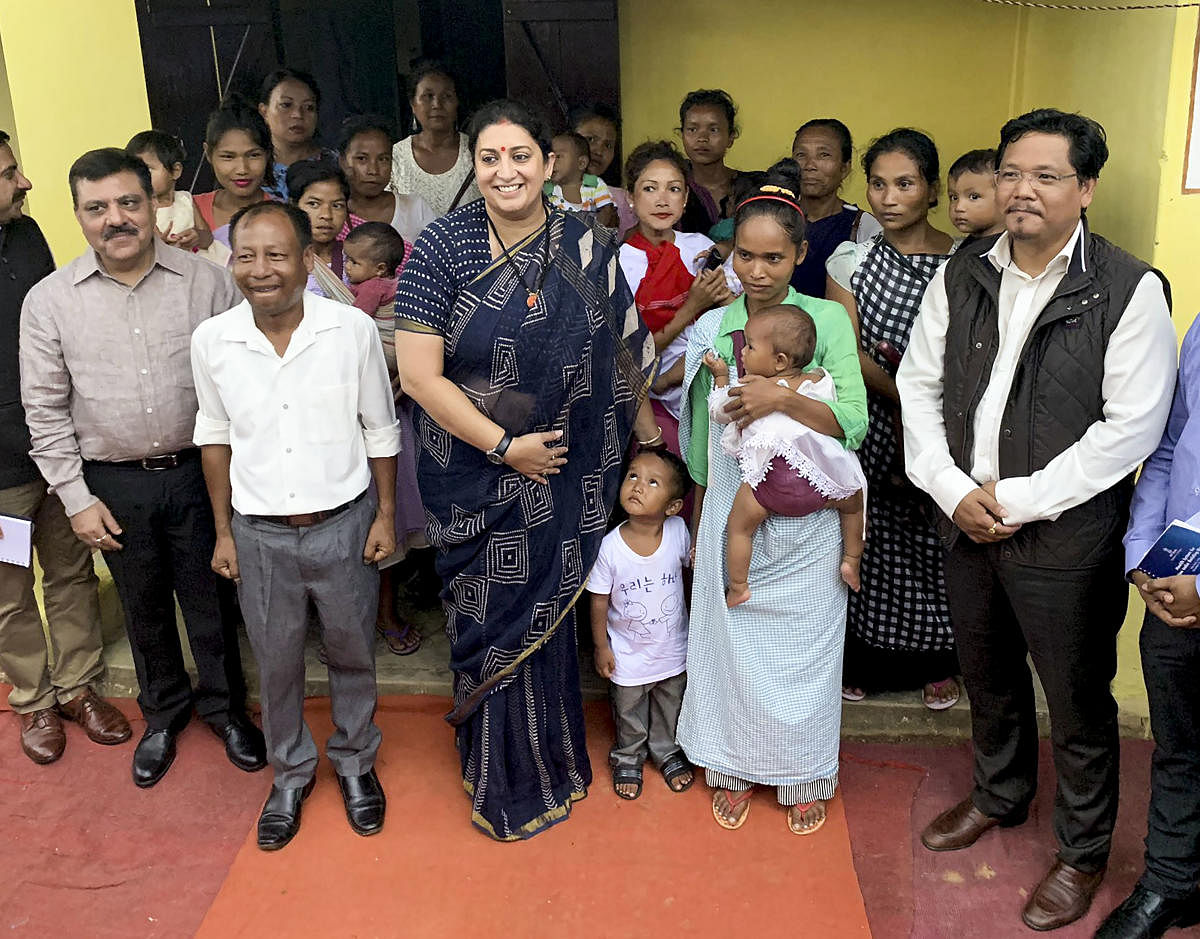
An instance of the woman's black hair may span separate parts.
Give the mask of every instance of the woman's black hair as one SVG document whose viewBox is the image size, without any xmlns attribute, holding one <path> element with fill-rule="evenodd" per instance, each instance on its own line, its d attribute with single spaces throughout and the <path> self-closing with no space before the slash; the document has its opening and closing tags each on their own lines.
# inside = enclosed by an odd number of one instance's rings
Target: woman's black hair
<svg viewBox="0 0 1200 939">
<path fill-rule="evenodd" d="M 940 180 L 940 169 L 938 152 L 934 141 L 926 134 L 913 128 L 901 127 L 879 137 L 872 141 L 862 158 L 862 168 L 868 179 L 871 175 L 871 169 L 876 159 L 883 154 L 897 152 L 905 154 L 912 159 L 919 173 L 929 186 L 931 193 L 930 208 L 936 207 L 938 203 L 938 188 Z"/>
<path fill-rule="evenodd" d="M 439 61 L 433 60 L 422 60 L 414 69 L 407 79 L 406 86 L 407 97 L 410 102 L 415 98 L 418 86 L 426 78 L 432 76 L 439 76 L 445 78 L 454 86 L 456 95 L 458 90 L 458 82 L 453 72 L 449 68 Z"/>
<path fill-rule="evenodd" d="M 215 150 L 226 133 L 237 130 L 245 132 L 266 154 L 266 168 L 262 184 L 265 189 L 274 185 L 274 154 L 272 138 L 267 124 L 256 108 L 240 94 L 232 93 L 223 100 L 218 108 L 209 115 L 205 131 L 205 143 L 209 153 Z"/>
<path fill-rule="evenodd" d="M 125 147 L 126 152 L 134 156 L 139 156 L 143 153 L 153 152 L 160 163 L 168 170 L 176 164 L 182 164 L 186 158 L 186 150 L 182 141 L 173 135 L 157 130 L 147 130 L 134 135 Z"/>
<path fill-rule="evenodd" d="M 551 141 L 544 122 L 525 104 L 511 99 L 497 99 L 482 106 L 473 115 L 468 128 L 468 143 L 471 154 L 475 153 L 480 134 L 486 128 L 499 123 L 510 123 L 524 129 L 536 142 L 545 159 L 552 150 Z"/>
<path fill-rule="evenodd" d="M 575 107 L 571 109 L 568 115 L 568 124 L 571 129 L 577 129 L 580 124 L 591 119 L 599 119 L 611 123 L 619 136 L 621 128 L 621 122 L 616 110 L 601 102 L 594 102 L 589 104 Z"/>
<path fill-rule="evenodd" d="M 321 99 L 320 89 L 313 75 L 306 71 L 285 67 L 281 67 L 268 74 L 261 85 L 259 96 L 259 103 L 266 105 L 269 101 L 271 93 L 281 83 L 288 80 L 296 81 L 307 86 L 312 93 L 317 107 L 319 108 Z"/>
<path fill-rule="evenodd" d="M 734 214 L 735 230 L 751 218 L 765 216 L 772 218 L 783 228 L 791 242 L 798 247 L 806 242 L 806 219 L 799 204 L 800 184 L 800 170 L 798 164 L 790 157 L 777 162 L 766 171 L 763 182 L 739 203 Z"/>
<path fill-rule="evenodd" d="M 397 270 L 404 260 L 405 244 L 403 237 L 387 223 L 368 221 L 353 228 L 345 240 L 347 244 L 361 241 L 366 243 L 370 262 L 384 265 L 389 277 L 395 277 Z"/>
<path fill-rule="evenodd" d="M 721 89 L 698 89 L 688 93 L 683 100 L 679 109 L 680 129 L 685 124 L 687 113 L 695 107 L 712 107 L 724 112 L 731 137 L 736 136 L 740 130 L 736 124 L 737 107 L 729 94 Z"/>
<path fill-rule="evenodd" d="M 1007 121 L 1002 127 L 995 165 L 999 166 L 1007 146 L 1029 133 L 1038 133 L 1061 136 L 1067 139 L 1069 145 L 1068 158 L 1080 184 L 1091 179 L 1097 179 L 1109 155 L 1104 127 L 1096 121 L 1076 113 L 1068 113 L 1055 109 L 1037 109 Z"/>
<path fill-rule="evenodd" d="M 816 128 L 830 130 L 838 139 L 841 149 L 842 163 L 849 163 L 853 156 L 853 143 L 851 134 L 847 126 L 839 120 L 834 118 L 818 118 L 807 121 L 799 127 L 794 135 L 794 139 L 807 129 Z"/>
<path fill-rule="evenodd" d="M 388 141 L 390 146 L 396 141 L 391 122 L 378 114 L 362 114 L 347 117 L 341 125 L 336 143 L 336 148 L 339 153 L 344 155 L 354 138 L 362 133 L 377 132 L 383 135 Z"/>
<path fill-rule="evenodd" d="M 327 159 L 317 159 L 315 160 L 299 160 L 289 166 L 286 176 L 286 183 L 290 201 L 294 204 L 298 204 L 305 191 L 314 184 L 327 181 L 334 181 L 340 186 L 346 200 L 350 198 L 350 188 L 346 176 L 337 164 Z"/>
<path fill-rule="evenodd" d="M 632 192 L 637 179 L 653 161 L 662 161 L 669 162 L 678 169 L 683 179 L 687 179 L 687 164 L 685 158 L 673 142 L 663 140 L 642 142 L 629 155 L 625 163 L 624 171 L 627 190 Z"/>
</svg>

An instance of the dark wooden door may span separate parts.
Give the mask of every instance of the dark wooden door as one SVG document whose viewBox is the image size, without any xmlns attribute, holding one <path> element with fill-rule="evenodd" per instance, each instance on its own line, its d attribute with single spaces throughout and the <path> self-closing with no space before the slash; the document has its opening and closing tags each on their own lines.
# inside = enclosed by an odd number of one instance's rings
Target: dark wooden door
<svg viewBox="0 0 1200 939">
<path fill-rule="evenodd" d="M 214 179 L 201 151 L 207 117 L 228 90 L 240 92 L 255 100 L 262 77 L 278 65 L 281 55 L 277 35 L 275 5 L 267 0 L 135 0 L 150 113 L 155 128 L 182 138 L 188 153 L 180 188 L 189 188 L 196 178 L 195 192 L 211 191 Z"/>
<path fill-rule="evenodd" d="M 616 0 L 508 0 L 504 5 L 504 32 L 508 94 L 539 108 L 555 130 L 566 128 L 568 111 L 575 106 L 603 103 L 619 112 L 620 96 L 619 44 Z M 613 166 L 620 167 L 619 152 Z"/>
</svg>

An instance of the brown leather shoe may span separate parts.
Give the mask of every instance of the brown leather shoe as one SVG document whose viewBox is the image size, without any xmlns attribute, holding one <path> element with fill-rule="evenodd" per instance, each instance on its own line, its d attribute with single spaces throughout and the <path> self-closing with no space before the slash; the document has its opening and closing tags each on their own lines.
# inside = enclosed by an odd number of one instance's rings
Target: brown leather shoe
<svg viewBox="0 0 1200 939">
<path fill-rule="evenodd" d="M 60 718 L 53 708 L 46 708 L 18 715 L 21 725 L 21 742 L 23 751 L 34 763 L 47 764 L 58 760 L 63 754 L 66 742 L 65 734 Z"/>
<path fill-rule="evenodd" d="M 971 846 L 985 833 L 992 828 L 999 826 L 1009 827 L 1019 823 L 1025 819 L 1011 821 L 985 815 L 974 804 L 969 797 L 932 820 L 922 832 L 921 841 L 927 849 L 938 852 L 959 850 Z"/>
<path fill-rule="evenodd" d="M 89 686 L 73 699 L 59 706 L 59 711 L 67 718 L 81 725 L 89 738 L 96 743 L 106 745 L 120 744 L 131 737 L 131 727 L 122 713 L 114 706 L 98 696 Z"/>
<path fill-rule="evenodd" d="M 1103 869 L 1095 873 L 1086 873 L 1070 866 L 1057 859 L 1031 896 L 1022 913 L 1022 920 L 1029 928 L 1040 931 L 1052 930 L 1073 922 L 1086 914 L 1105 873 Z"/>
</svg>

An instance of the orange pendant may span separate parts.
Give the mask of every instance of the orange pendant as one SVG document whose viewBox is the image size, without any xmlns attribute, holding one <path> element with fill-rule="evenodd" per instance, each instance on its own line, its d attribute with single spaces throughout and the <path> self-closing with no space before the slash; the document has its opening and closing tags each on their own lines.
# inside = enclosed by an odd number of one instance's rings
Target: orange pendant
<svg viewBox="0 0 1200 939">
<path fill-rule="evenodd" d="M 537 299 L 538 294 L 536 292 L 530 294 L 527 300 L 527 307 L 531 309 L 535 306 Z"/>
</svg>

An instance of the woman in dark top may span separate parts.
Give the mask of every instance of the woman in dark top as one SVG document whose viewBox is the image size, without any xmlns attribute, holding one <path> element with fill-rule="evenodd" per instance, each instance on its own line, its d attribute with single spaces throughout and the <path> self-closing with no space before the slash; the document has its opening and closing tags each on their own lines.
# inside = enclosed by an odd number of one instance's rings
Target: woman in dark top
<svg viewBox="0 0 1200 939">
<path fill-rule="evenodd" d="M 838 245 L 845 241 L 865 242 L 882 229 L 872 215 L 841 199 L 840 188 L 852 170 L 853 146 L 850 131 L 841 121 L 831 118 L 820 118 L 807 121 L 796 131 L 791 152 L 801 171 L 801 203 L 806 216 L 808 248 L 804 260 L 796 267 L 790 285 L 803 295 L 826 297 L 826 261 Z"/>
<path fill-rule="evenodd" d="M 708 234 L 712 227 L 730 215 L 733 207 L 730 192 L 738 171 L 725 166 L 725 155 L 739 134 L 736 122 L 737 107 L 727 92 L 719 89 L 701 89 L 689 93 L 680 105 L 680 132 L 689 164 L 689 197 L 684 213 L 677 226 L 678 231 Z"/>
</svg>

